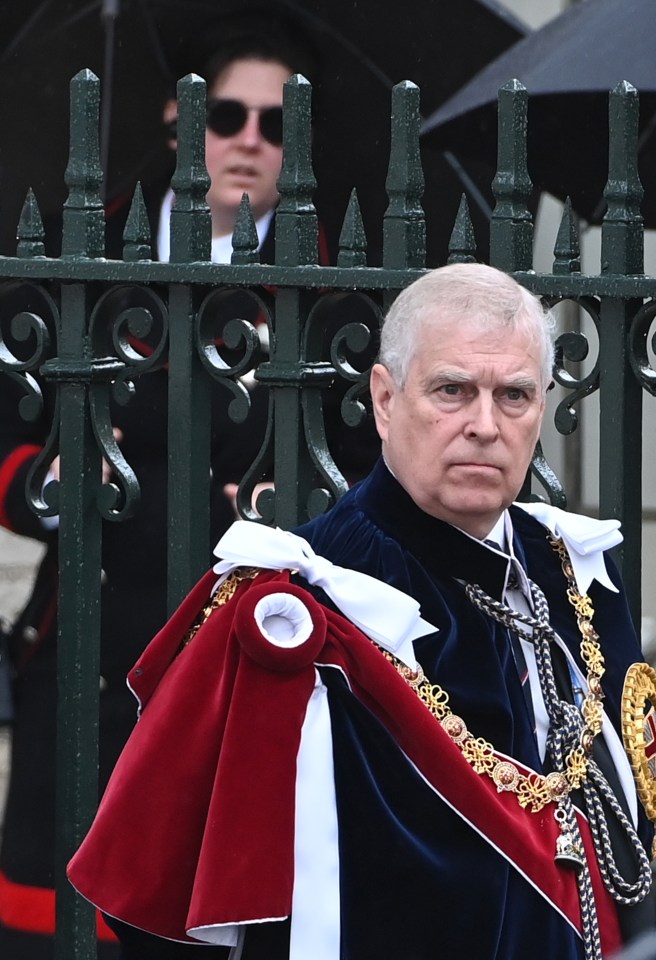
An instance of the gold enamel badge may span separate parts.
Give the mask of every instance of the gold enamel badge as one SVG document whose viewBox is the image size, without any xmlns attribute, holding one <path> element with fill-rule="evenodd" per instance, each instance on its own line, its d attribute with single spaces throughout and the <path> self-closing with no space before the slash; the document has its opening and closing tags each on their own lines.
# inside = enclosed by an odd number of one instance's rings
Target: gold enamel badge
<svg viewBox="0 0 656 960">
<path fill-rule="evenodd" d="M 625 679 L 622 697 L 622 730 L 624 745 L 632 767 L 636 782 L 638 795 L 650 820 L 656 821 L 656 671 L 646 663 L 635 663 L 630 666 Z"/>
</svg>

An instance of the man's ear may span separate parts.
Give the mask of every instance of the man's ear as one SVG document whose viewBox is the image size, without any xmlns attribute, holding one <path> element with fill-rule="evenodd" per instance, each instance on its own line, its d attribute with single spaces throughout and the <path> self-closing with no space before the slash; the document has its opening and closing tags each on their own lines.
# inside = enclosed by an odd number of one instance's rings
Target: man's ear
<svg viewBox="0 0 656 960">
<path fill-rule="evenodd" d="M 377 430 L 381 439 L 384 443 L 388 441 L 389 423 L 395 394 L 398 388 L 389 370 L 382 363 L 377 363 L 372 366 L 370 377 L 370 390 Z"/>
</svg>

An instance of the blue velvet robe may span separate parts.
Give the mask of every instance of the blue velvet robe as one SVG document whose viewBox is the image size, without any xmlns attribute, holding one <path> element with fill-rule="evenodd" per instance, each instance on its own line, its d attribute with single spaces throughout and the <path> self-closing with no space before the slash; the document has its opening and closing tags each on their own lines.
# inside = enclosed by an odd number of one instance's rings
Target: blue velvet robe
<svg viewBox="0 0 656 960">
<path fill-rule="evenodd" d="M 584 956 L 579 937 L 514 868 L 435 796 L 428 793 L 419 775 L 330 671 L 322 673 L 337 708 L 332 710 L 338 796 L 349 798 L 339 814 L 344 893 L 343 957 L 347 960 L 366 960 L 382 957 L 403 960 L 433 960 L 437 957 L 465 957 L 469 960 L 567 960 Z M 415 642 L 416 655 L 429 679 L 447 689 L 453 711 L 463 717 L 471 731 L 537 771 L 543 770 L 528 710 L 505 630 L 470 604 L 459 580 L 477 583 L 490 595 L 501 600 L 507 562 L 448 524 L 423 513 L 380 461 L 370 476 L 344 496 L 330 512 L 295 531 L 310 542 L 315 552 L 342 566 L 368 573 L 415 597 L 421 604 L 421 615 L 440 630 Z M 548 598 L 552 624 L 586 674 L 579 652 L 580 637 L 560 563 L 543 526 L 519 508 L 511 507 L 515 555 Z M 594 582 L 589 589 L 606 664 L 604 708 L 619 731 L 622 682 L 629 664 L 643 659 L 623 593 L 615 594 Z M 639 830 L 646 845 L 651 839 L 651 829 L 643 814 Z M 611 576 L 619 584 L 616 571 L 609 562 Z"/>
</svg>

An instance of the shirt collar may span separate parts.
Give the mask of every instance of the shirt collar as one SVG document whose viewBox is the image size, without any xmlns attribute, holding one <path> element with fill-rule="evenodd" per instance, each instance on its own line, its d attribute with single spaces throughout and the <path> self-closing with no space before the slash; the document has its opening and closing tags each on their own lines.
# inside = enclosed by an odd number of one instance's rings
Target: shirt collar
<svg viewBox="0 0 656 960">
<path fill-rule="evenodd" d="M 531 596 L 529 581 L 525 571 L 514 552 L 514 531 L 511 517 L 509 511 L 505 510 L 499 518 L 490 532 L 482 541 L 486 549 L 499 556 L 503 556 L 507 563 L 504 586 L 503 590 L 504 594 L 510 589 L 519 589 L 529 600 Z M 466 536 L 470 535 L 462 531 Z"/>
</svg>

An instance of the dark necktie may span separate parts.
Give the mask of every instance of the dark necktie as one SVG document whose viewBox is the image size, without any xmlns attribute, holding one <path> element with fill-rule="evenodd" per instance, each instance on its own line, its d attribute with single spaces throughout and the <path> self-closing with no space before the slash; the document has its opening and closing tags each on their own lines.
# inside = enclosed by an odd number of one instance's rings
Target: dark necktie
<svg viewBox="0 0 656 960">
<path fill-rule="evenodd" d="M 512 653 L 520 680 L 534 735 L 536 732 L 536 721 L 529 680 L 529 672 L 518 632 L 511 629 L 508 632 Z M 507 589 L 519 589 L 519 583 L 511 565 L 510 575 L 508 579 Z M 483 541 L 489 546 L 503 553 L 501 546 L 495 541 L 487 539 Z"/>
</svg>

